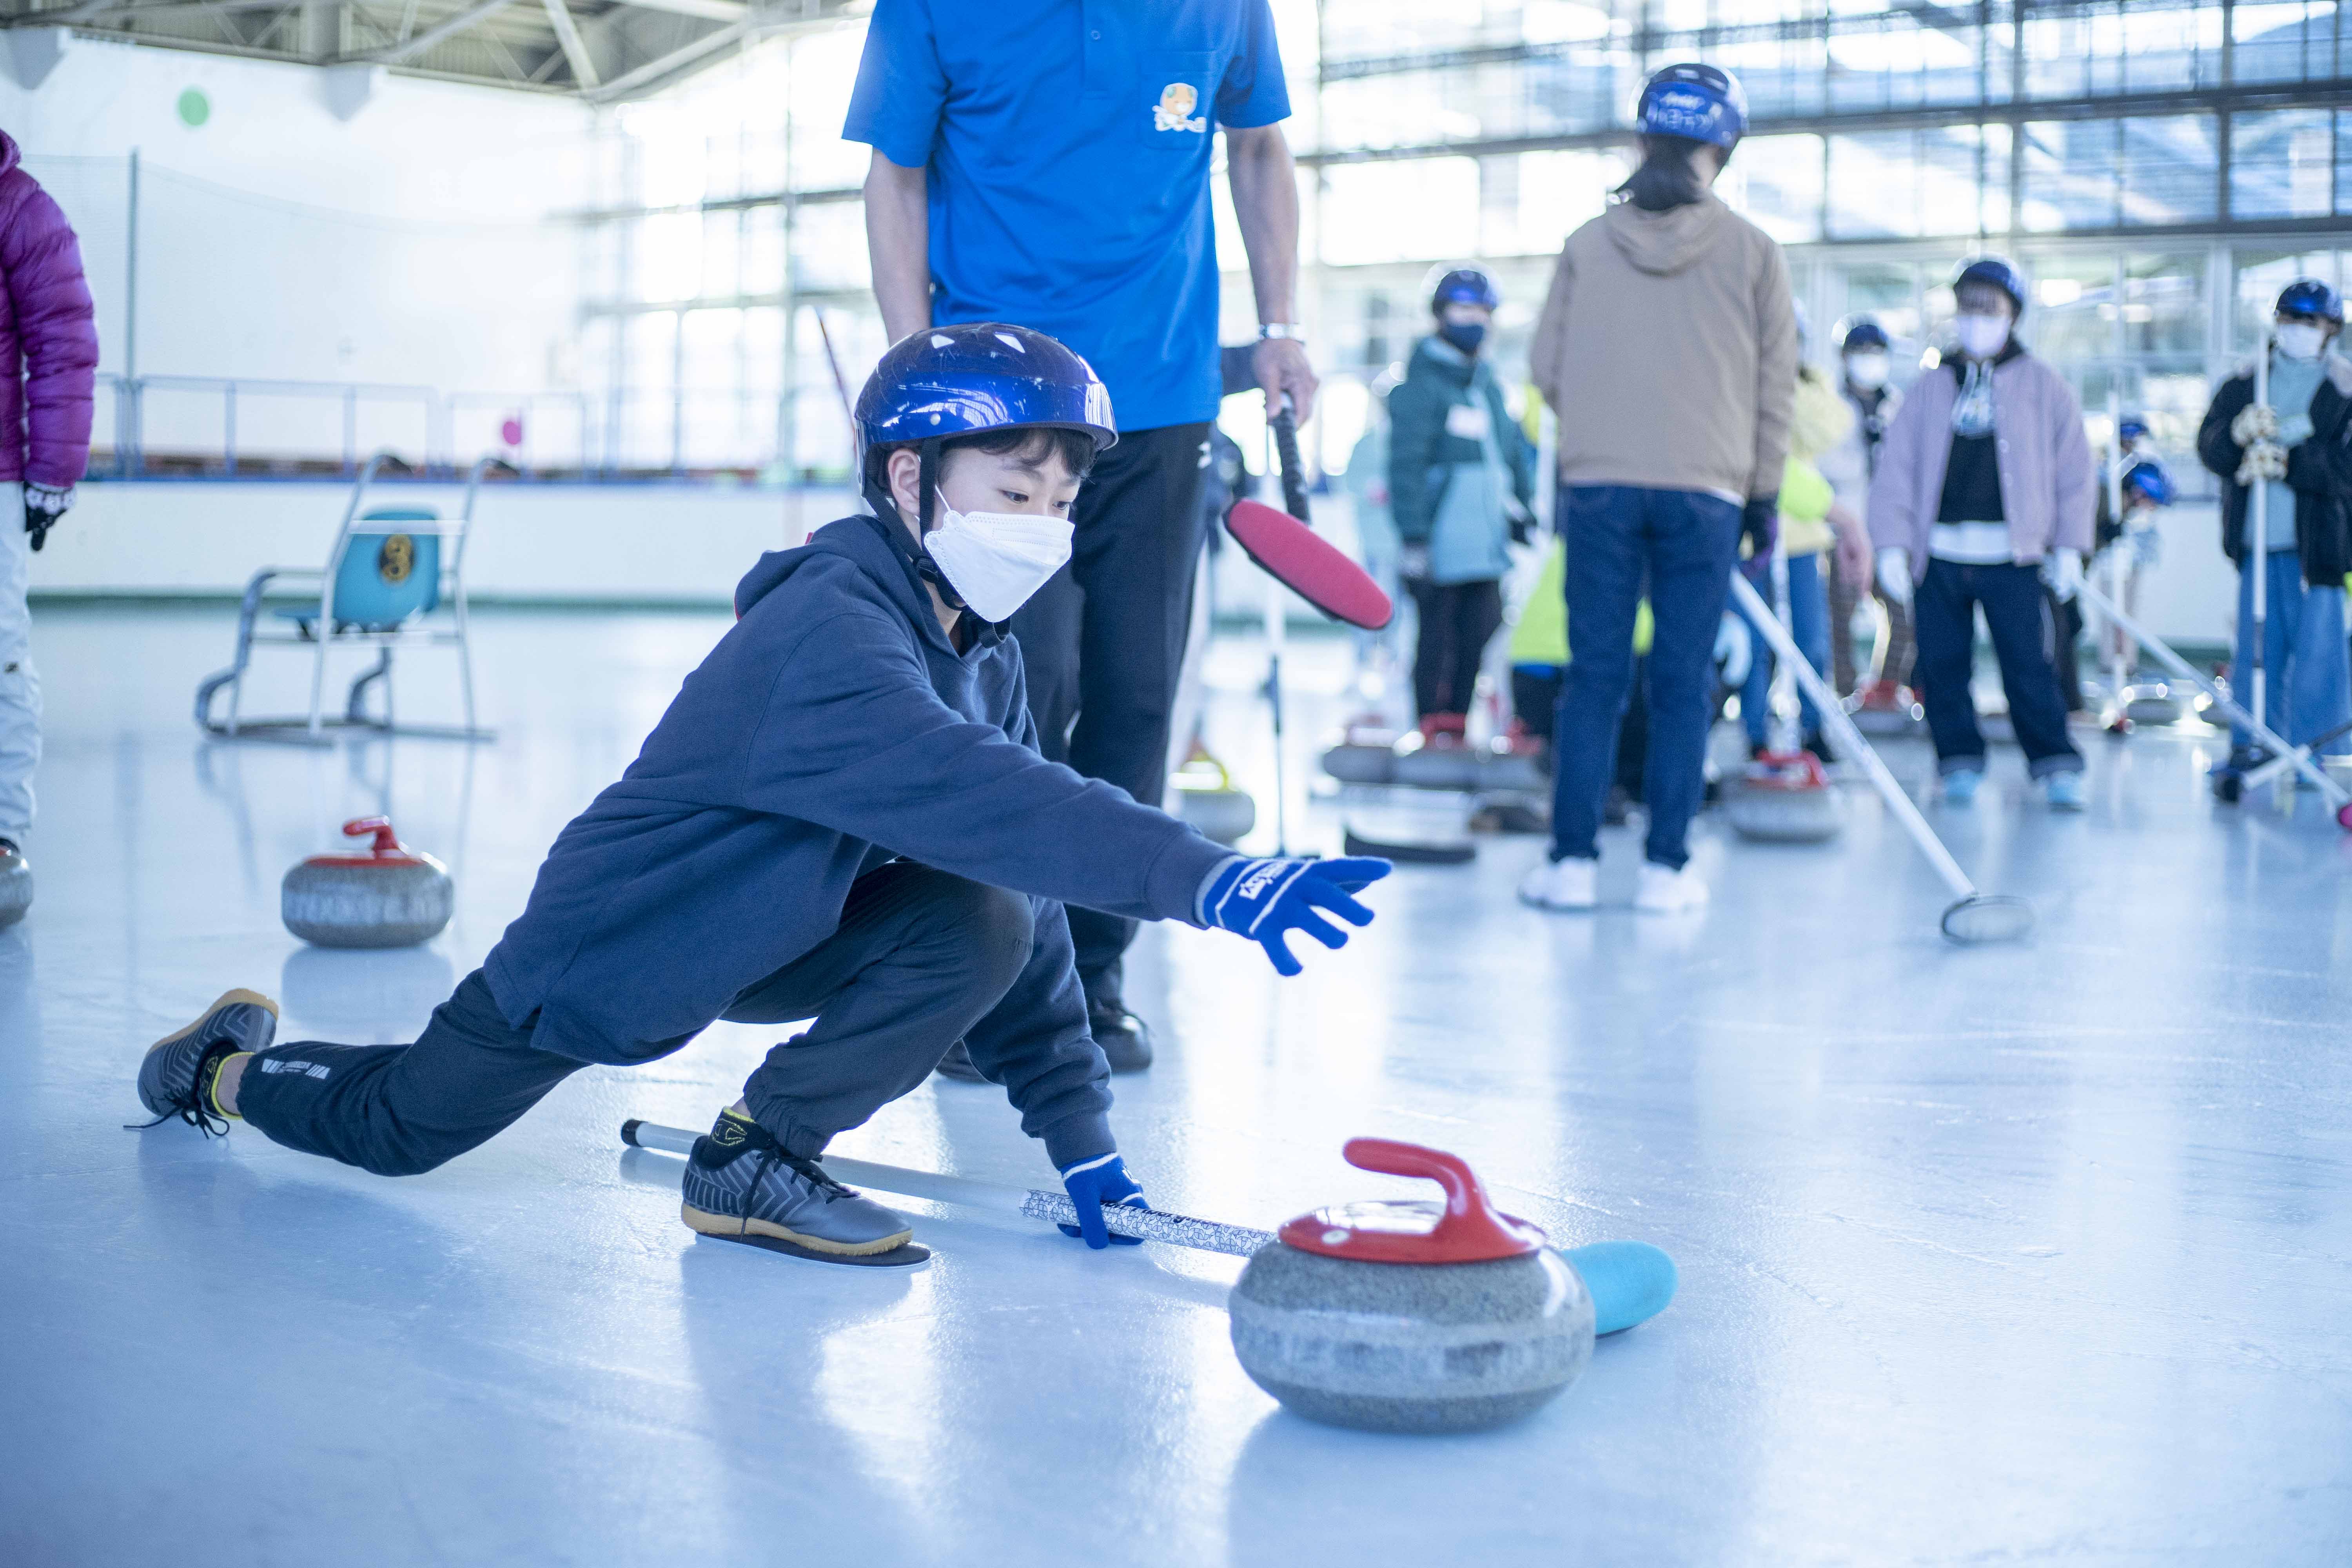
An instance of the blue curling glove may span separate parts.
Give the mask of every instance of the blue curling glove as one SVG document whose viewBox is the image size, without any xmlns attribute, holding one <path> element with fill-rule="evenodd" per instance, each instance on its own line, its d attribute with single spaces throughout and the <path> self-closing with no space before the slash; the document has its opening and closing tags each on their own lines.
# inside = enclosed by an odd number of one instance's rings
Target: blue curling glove
<svg viewBox="0 0 2352 1568">
<path fill-rule="evenodd" d="M 1058 1172 L 1078 1215 L 1078 1226 L 1059 1225 L 1066 1236 L 1081 1237 L 1091 1249 L 1102 1249 L 1111 1245 L 1139 1246 L 1141 1238 L 1109 1234 L 1101 1214 L 1102 1204 L 1149 1209 L 1140 1188 L 1126 1172 L 1121 1156 L 1114 1152 L 1071 1163 Z"/>
<path fill-rule="evenodd" d="M 1322 860 L 1286 858 L 1235 859 L 1213 876 L 1202 898 L 1202 912 L 1205 922 L 1259 942 L 1278 973 L 1289 977 L 1303 970 L 1284 942 L 1285 931 L 1302 930 L 1328 947 L 1337 949 L 1346 944 L 1347 933 L 1323 918 L 1318 910 L 1332 911 L 1357 927 L 1370 924 L 1374 911 L 1347 895 L 1389 874 L 1393 866 L 1387 858 L 1351 857 Z"/>
</svg>

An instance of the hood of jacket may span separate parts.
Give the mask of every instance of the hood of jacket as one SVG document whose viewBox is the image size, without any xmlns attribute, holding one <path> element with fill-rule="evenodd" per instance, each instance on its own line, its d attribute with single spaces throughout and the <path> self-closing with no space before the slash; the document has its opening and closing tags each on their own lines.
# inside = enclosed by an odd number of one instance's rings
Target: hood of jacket
<svg viewBox="0 0 2352 1568">
<path fill-rule="evenodd" d="M 1711 193 L 1699 201 L 1661 212 L 1645 211 L 1628 201 L 1615 202 L 1602 213 L 1605 234 L 1628 262 L 1643 272 L 1667 277 L 1685 270 L 1707 251 L 1729 209 Z"/>
<path fill-rule="evenodd" d="M 738 621 L 798 573 L 820 559 L 845 558 L 882 591 L 926 643 L 957 659 L 1001 639 L 989 632 L 971 639 L 973 648 L 956 651 L 941 629 L 927 592 L 911 561 L 911 543 L 904 554 L 893 544 L 889 531 L 901 525 L 867 513 L 844 518 L 815 530 L 803 548 L 767 552 L 739 583 L 734 598 Z"/>
<path fill-rule="evenodd" d="M 1475 378 L 1478 362 L 1433 333 L 1421 339 L 1416 346 L 1415 357 L 1425 373 L 1439 376 L 1458 387 L 1467 387 Z"/>
</svg>

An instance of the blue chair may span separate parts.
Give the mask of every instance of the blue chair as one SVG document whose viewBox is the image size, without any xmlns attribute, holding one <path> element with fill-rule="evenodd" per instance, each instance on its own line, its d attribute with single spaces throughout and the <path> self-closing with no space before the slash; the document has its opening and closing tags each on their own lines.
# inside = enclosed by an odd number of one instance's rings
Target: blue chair
<svg viewBox="0 0 2352 1568">
<path fill-rule="evenodd" d="M 249 580 L 242 598 L 234 664 L 201 683 L 194 702 L 196 722 L 210 735 L 278 739 L 298 729 L 309 743 L 323 743 L 330 727 L 472 740 L 495 738 L 476 724 L 463 562 L 477 496 L 484 475 L 499 459 L 485 457 L 469 472 L 459 516 L 446 520 L 433 509 L 406 506 L 366 508 L 366 493 L 392 453 L 379 451 L 362 467 L 324 568 L 264 567 Z M 394 721 L 391 678 L 394 653 L 403 647 L 452 647 L 457 654 L 465 713 L 464 726 L 397 726 Z M 250 719 L 240 716 L 242 683 L 254 647 L 275 646 L 308 651 L 313 662 L 310 709 L 301 717 Z M 327 653 L 335 647 L 376 649 L 376 663 L 351 683 L 343 715 L 331 719 L 322 710 Z M 266 630 L 259 613 L 271 584 L 316 582 L 317 600 L 276 609 L 271 619 L 284 629 Z M 382 684 L 383 715 L 372 718 L 364 710 L 367 688 Z M 214 718 L 215 698 L 224 686 L 230 691 L 226 718 Z"/>
</svg>

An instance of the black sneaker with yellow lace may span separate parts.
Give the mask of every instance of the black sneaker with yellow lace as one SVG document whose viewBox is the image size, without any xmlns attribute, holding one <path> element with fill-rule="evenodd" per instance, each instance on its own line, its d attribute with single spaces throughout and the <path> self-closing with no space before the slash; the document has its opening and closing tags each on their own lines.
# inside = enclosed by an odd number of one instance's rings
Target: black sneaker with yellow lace
<svg viewBox="0 0 2352 1568">
<path fill-rule="evenodd" d="M 278 1005 L 271 998 L 248 990 L 236 989 L 224 994 L 196 1021 L 157 1042 L 145 1055 L 137 1079 L 139 1097 L 155 1120 L 142 1125 L 151 1127 L 177 1117 L 209 1135 L 226 1134 L 230 1119 L 213 1096 L 220 1067 L 232 1054 L 265 1050 L 271 1045 L 278 1019 Z"/>
<path fill-rule="evenodd" d="M 851 1190 L 826 1173 L 818 1161 L 790 1153 L 757 1122 L 730 1110 L 721 1113 L 709 1132 L 695 1142 L 682 1183 L 682 1219 L 698 1234 L 829 1263 L 903 1266 L 928 1258 L 929 1250 L 910 1244 L 911 1229 L 904 1217 Z"/>
</svg>

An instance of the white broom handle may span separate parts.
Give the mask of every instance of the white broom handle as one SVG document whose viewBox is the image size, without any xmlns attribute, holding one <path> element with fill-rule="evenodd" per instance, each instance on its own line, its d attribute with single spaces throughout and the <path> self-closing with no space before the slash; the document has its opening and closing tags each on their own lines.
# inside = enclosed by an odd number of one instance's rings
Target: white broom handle
<svg viewBox="0 0 2352 1568">
<path fill-rule="evenodd" d="M 2257 715 L 2266 715 L 2265 626 L 2268 548 L 2267 534 L 2267 480 L 2257 476 L 2252 487 L 2251 510 L 2254 537 L 2246 553 L 2252 574 L 2252 634 L 2248 641 L 2252 665 L 2249 691 L 2252 710 Z M 2257 405 L 2267 405 L 2268 371 L 2271 335 L 2266 328 L 2260 337 L 2256 362 L 2254 399 Z"/>
<path fill-rule="evenodd" d="M 2297 772 L 2312 781 L 2332 805 L 2340 805 L 2352 798 L 2309 757 L 2278 735 L 2179 656 L 2169 647 L 2147 633 L 2095 587 L 2084 586 L 2093 605 L 2108 616 L 2169 672 L 2198 686 L 2233 720 L 2248 731 L 2277 758 L 2291 758 Z"/>
<path fill-rule="evenodd" d="M 1066 1194 L 1024 1189 L 827 1154 L 820 1162 L 824 1172 L 844 1184 L 954 1206 L 1060 1225 L 1076 1225 L 1076 1208 Z M 1245 1258 L 1274 1238 L 1268 1232 L 1170 1213 L 1103 1204 L 1105 1226 L 1114 1234 Z M 623 1141 L 635 1146 L 683 1156 L 689 1155 L 698 1135 L 691 1131 L 634 1120 L 623 1125 Z"/>
<path fill-rule="evenodd" d="M 2120 393 L 2111 379 L 2108 400 L 2110 431 L 2107 487 L 2111 525 L 2116 533 L 2106 551 L 2109 581 L 2118 602 L 2123 598 L 2126 575 L 2123 485 L 2124 451 L 2120 433 Z M 2118 717 L 2126 711 L 2126 658 L 2121 639 L 2116 637 L 2112 626 L 2101 628 L 2106 647 L 2111 693 Z"/>
<path fill-rule="evenodd" d="M 1785 628 L 1766 610 L 1760 597 L 1744 577 L 1735 572 L 1730 582 L 1733 593 L 1740 606 L 1761 629 L 1777 655 L 1813 699 L 1843 754 L 1858 759 L 1890 810 L 1904 822 L 1919 850 L 1958 898 L 1976 898 L 1979 890 L 1955 860 L 1846 713 L 1841 701 L 1803 658 Z"/>
</svg>

